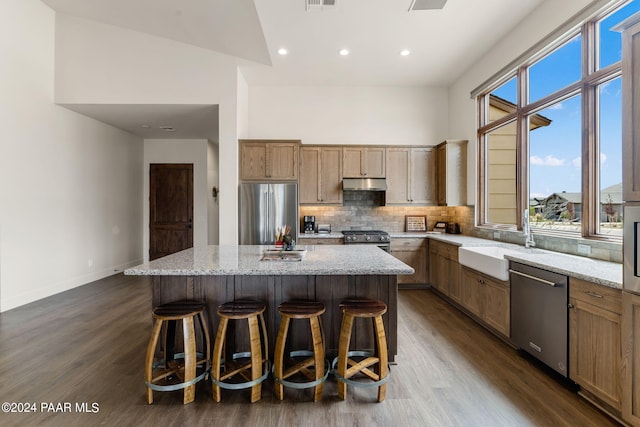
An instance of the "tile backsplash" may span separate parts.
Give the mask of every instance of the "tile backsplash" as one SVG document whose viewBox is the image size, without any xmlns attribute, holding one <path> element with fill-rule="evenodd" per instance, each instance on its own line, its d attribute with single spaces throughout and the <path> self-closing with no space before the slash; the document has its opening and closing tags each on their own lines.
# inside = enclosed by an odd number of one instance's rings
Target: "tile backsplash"
<svg viewBox="0 0 640 427">
<path fill-rule="evenodd" d="M 437 221 L 454 222 L 459 223 L 462 234 L 498 241 L 522 245 L 524 241 L 523 233 L 506 230 L 495 230 L 475 227 L 474 206 L 458 206 L 454 207 L 434 206 L 422 207 L 414 206 L 371 206 L 370 202 L 360 205 L 356 202 L 347 206 L 300 206 L 300 216 L 307 215 L 314 215 L 318 224 L 330 224 L 333 231 L 337 232 L 355 227 L 364 227 L 372 229 L 379 229 L 389 232 L 400 232 L 405 231 L 405 215 L 425 215 L 427 219 L 427 229 L 431 231 Z M 622 262 L 622 244 L 616 243 L 534 234 L 536 247 L 569 254 L 584 256 L 578 252 L 578 244 L 590 246 L 591 254 L 587 257 L 620 263 Z M 497 231 L 498 237 L 493 236 Z"/>
</svg>

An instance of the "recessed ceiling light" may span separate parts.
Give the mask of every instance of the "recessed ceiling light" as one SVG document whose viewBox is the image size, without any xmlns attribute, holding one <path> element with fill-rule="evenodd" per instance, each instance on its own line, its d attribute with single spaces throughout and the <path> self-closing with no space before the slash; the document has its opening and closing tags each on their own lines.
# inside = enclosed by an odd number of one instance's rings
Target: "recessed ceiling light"
<svg viewBox="0 0 640 427">
<path fill-rule="evenodd" d="M 407 49 L 403 49 L 400 53 L 401 56 L 406 56 L 410 55 L 411 51 Z"/>
<path fill-rule="evenodd" d="M 337 52 L 342 56 L 347 56 L 351 53 L 350 52 L 348 49 L 344 48 L 342 49 L 341 49 Z"/>
<path fill-rule="evenodd" d="M 146 129 L 150 128 L 150 125 L 144 124 L 142 124 L 141 127 Z"/>
<path fill-rule="evenodd" d="M 288 54 L 288 50 L 286 48 L 282 47 L 278 49 L 277 52 L 280 55 L 286 55 Z"/>
<path fill-rule="evenodd" d="M 172 126 L 160 126 L 160 129 L 166 132 L 175 132 L 175 128 Z"/>
</svg>

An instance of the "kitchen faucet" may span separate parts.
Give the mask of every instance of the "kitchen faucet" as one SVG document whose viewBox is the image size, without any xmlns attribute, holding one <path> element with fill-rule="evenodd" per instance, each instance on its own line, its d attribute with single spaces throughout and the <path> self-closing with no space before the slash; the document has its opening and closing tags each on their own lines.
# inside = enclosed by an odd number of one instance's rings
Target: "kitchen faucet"
<svg viewBox="0 0 640 427">
<path fill-rule="evenodd" d="M 529 210 L 527 207 L 523 212 L 523 233 L 525 237 L 525 247 L 527 248 L 531 247 L 535 247 L 535 242 L 532 235 L 530 225 Z"/>
</svg>

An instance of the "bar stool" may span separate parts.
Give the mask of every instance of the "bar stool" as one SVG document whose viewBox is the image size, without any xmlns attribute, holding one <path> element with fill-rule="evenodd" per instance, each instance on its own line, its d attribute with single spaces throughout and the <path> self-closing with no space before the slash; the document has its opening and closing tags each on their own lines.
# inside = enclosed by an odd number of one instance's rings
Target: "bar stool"
<svg viewBox="0 0 640 427">
<path fill-rule="evenodd" d="M 299 389 L 314 387 L 314 401 L 322 400 L 323 384 L 328 376 L 329 370 L 325 360 L 324 337 L 320 316 L 326 311 L 324 303 L 312 301 L 287 301 L 280 304 L 279 309 L 281 320 L 275 346 L 273 375 L 275 382 L 275 395 L 279 400 L 283 400 L 284 386 Z M 284 354 L 291 319 L 308 319 L 310 327 L 313 346 L 313 351 L 305 350 L 298 350 L 290 351 L 288 356 L 293 365 L 285 369 Z M 305 382 L 293 382 L 286 379 L 299 372 L 311 381 Z M 297 362 L 293 357 L 305 357 L 312 356 Z M 313 372 L 308 368 L 314 366 Z"/>
<path fill-rule="evenodd" d="M 388 360 L 387 345 L 382 316 L 387 310 L 386 304 L 379 300 L 359 299 L 344 300 L 340 305 L 343 315 L 341 326 L 338 350 L 338 356 L 333 360 L 332 369 L 338 381 L 338 394 L 341 399 L 346 399 L 347 385 L 365 387 L 378 387 L 378 402 L 384 401 L 386 394 L 386 383 L 390 377 L 388 366 Z M 364 351 L 349 351 L 352 329 L 355 318 L 372 318 L 373 322 L 377 352 L 377 356 L 370 352 Z M 373 380 L 373 382 L 364 382 L 352 380 L 351 377 L 359 373 L 363 374 Z M 374 364 L 378 365 L 377 373 L 368 368 Z M 350 357 L 364 357 L 356 362 Z M 337 371 L 335 368 L 337 362 Z"/>
<path fill-rule="evenodd" d="M 149 404 L 153 404 L 153 391 L 173 391 L 183 389 L 183 404 L 192 403 L 195 399 L 195 384 L 206 378 L 209 370 L 210 340 L 204 312 L 205 306 L 201 303 L 193 301 L 184 301 L 164 304 L 154 308 L 153 313 L 154 323 L 151 337 L 147 349 L 145 365 L 145 382 L 147 389 L 147 399 Z M 183 353 L 174 353 L 176 321 L 182 321 Z M 194 321 L 197 316 L 202 330 L 203 346 L 203 353 L 197 353 Z M 156 349 L 163 326 L 166 321 L 163 350 L 163 359 L 153 363 Z M 160 384 L 168 381 L 175 376 L 182 382 L 175 384 Z M 196 376 L 198 366 L 202 366 L 202 373 Z M 158 375 L 154 376 L 154 370 L 163 367 Z"/>
<path fill-rule="evenodd" d="M 213 399 L 219 403 L 221 399 L 221 388 L 234 390 L 243 389 L 251 387 L 251 402 L 257 402 L 261 397 L 261 384 L 267 377 L 269 372 L 267 332 L 263 314 L 266 308 L 264 302 L 249 300 L 238 300 L 222 304 L 217 311 L 220 321 L 214 346 L 211 372 Z M 227 348 L 227 331 L 229 320 L 247 320 L 248 327 L 250 352 L 233 352 Z M 237 383 L 226 381 L 238 375 L 246 381 Z M 222 353 L 226 349 L 224 360 Z"/>
</svg>

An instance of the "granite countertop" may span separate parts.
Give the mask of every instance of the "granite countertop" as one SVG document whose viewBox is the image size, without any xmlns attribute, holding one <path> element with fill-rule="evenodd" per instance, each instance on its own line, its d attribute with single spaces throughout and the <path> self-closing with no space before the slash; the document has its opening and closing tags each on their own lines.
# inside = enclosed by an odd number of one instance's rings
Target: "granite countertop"
<svg viewBox="0 0 640 427">
<path fill-rule="evenodd" d="M 299 233 L 298 236 L 298 240 L 309 238 L 317 239 L 318 238 L 322 239 L 325 238 L 337 238 L 341 239 L 345 236 L 340 232 L 332 232 L 330 233 L 317 233 L 311 234 Z"/>
<path fill-rule="evenodd" d="M 506 259 L 550 271 L 618 289 L 622 289 L 623 271 L 622 264 L 605 261 L 534 248 L 525 248 L 519 245 L 462 235 L 440 234 L 436 235 L 430 234 L 428 238 L 445 242 L 458 246 L 497 246 L 512 250 L 511 254 L 505 255 Z"/>
<path fill-rule="evenodd" d="M 250 245 L 239 246 L 233 245 L 223 245 L 192 248 L 125 270 L 124 275 L 280 275 L 383 275 L 414 274 L 414 269 L 374 245 L 298 245 L 296 249 L 307 249 L 303 261 L 260 261 L 263 250 L 272 248 L 268 246 Z"/>
</svg>

